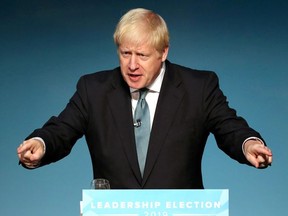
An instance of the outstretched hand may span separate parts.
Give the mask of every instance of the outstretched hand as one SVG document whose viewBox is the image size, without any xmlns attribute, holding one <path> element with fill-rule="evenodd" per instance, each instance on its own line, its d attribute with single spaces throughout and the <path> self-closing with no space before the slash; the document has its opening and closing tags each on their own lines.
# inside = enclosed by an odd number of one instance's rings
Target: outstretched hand
<svg viewBox="0 0 288 216">
<path fill-rule="evenodd" d="M 266 167 L 271 165 L 272 163 L 272 151 L 266 146 L 261 142 L 257 140 L 248 140 L 244 145 L 244 152 L 245 156 L 250 163 L 257 168 L 266 168 Z"/>
<path fill-rule="evenodd" d="M 43 157 L 45 153 L 44 147 L 43 143 L 39 140 L 35 139 L 30 139 L 25 141 L 17 148 L 17 152 L 20 162 L 29 168 L 34 168 L 38 166 L 39 166 L 40 162 Z"/>
</svg>

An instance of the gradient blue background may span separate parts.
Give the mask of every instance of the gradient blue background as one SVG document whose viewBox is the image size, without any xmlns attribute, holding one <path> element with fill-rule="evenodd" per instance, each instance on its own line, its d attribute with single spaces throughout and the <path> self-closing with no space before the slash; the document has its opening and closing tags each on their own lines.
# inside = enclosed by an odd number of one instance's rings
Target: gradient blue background
<svg viewBox="0 0 288 216">
<path fill-rule="evenodd" d="M 288 47 L 288 5 L 287 1 L 271 0 L 216 0 L 182 1 L 178 0 L 138 1 L 134 0 L 118 1 L 107 0 L 103 1 L 19 0 L 0 0 L 0 96 L 1 142 L 0 147 L 1 187 L 0 197 L 1 215 L 43 216 L 60 215 L 74 216 L 79 215 L 79 205 L 82 189 L 88 189 L 92 176 L 90 157 L 84 139 L 79 140 L 71 154 L 63 160 L 40 169 L 29 171 L 17 165 L 16 148 L 31 131 L 40 126 L 52 115 L 58 115 L 74 92 L 77 80 L 81 75 L 118 66 L 116 51 L 112 38 L 115 26 L 120 16 L 129 9 L 137 7 L 145 7 L 156 11 L 167 21 L 171 34 L 170 61 L 190 67 L 200 69 L 215 70 L 219 76 L 221 86 L 228 98 L 231 106 L 238 110 L 238 114 L 245 117 L 252 127 L 260 131 L 275 155 L 272 167 L 266 170 L 259 170 L 239 164 L 228 157 L 217 148 L 213 137 L 209 138 L 203 161 L 203 175 L 206 188 L 215 189 L 229 188 L 230 192 L 230 216 L 260 216 L 282 215 L 287 213 L 287 198 L 288 166 L 287 151 L 288 77 L 287 73 Z"/>
</svg>

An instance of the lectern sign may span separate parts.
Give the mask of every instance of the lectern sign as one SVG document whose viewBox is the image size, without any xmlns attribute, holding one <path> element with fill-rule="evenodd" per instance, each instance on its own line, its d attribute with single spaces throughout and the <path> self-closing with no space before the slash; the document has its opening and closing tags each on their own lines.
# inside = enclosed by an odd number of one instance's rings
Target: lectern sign
<svg viewBox="0 0 288 216">
<path fill-rule="evenodd" d="M 83 190 L 83 200 L 80 204 L 82 216 L 228 216 L 229 214 L 229 198 L 228 190 L 168 190 L 163 190 Z"/>
</svg>

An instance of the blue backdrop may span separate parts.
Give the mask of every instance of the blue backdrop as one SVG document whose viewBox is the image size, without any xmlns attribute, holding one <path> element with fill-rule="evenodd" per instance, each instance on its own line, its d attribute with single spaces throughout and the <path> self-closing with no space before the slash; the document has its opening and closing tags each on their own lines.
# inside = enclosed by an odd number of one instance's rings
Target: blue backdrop
<svg viewBox="0 0 288 216">
<path fill-rule="evenodd" d="M 209 138 L 203 160 L 204 180 L 206 188 L 230 189 L 230 211 L 232 216 L 260 216 L 282 215 L 286 212 L 288 175 L 287 142 L 288 86 L 287 64 L 288 48 L 288 3 L 284 0 L 209 0 L 189 1 L 171 0 L 145 1 L 127 0 L 123 1 L 55 0 L 0 0 L 0 96 L 1 142 L 0 146 L 1 188 L 0 197 L 1 215 L 43 216 L 60 215 L 79 216 L 79 203 L 82 189 L 88 189 L 92 176 L 92 172 L 89 154 L 84 140 L 79 140 L 71 154 L 63 160 L 45 167 L 31 171 L 19 167 L 15 149 L 31 131 L 40 126 L 51 116 L 58 114 L 75 91 L 76 82 L 81 75 L 105 69 L 110 69 L 119 65 L 112 37 L 117 20 L 130 8 L 143 7 L 157 11 L 167 22 L 171 34 L 170 61 L 190 67 L 200 69 L 215 70 L 219 76 L 221 86 L 228 98 L 231 106 L 238 110 L 238 114 L 245 117 L 252 126 L 260 132 L 273 150 L 274 160 L 272 167 L 266 170 L 260 170 L 239 164 L 229 158 L 217 148 L 213 137 Z"/>
</svg>

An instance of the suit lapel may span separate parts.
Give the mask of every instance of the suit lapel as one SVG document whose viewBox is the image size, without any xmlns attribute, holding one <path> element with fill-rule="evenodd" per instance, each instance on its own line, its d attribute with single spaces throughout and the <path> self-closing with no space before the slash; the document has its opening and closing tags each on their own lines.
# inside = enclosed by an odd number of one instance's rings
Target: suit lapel
<svg viewBox="0 0 288 216">
<path fill-rule="evenodd" d="M 134 134 L 133 122 L 130 92 L 129 88 L 123 79 L 120 72 L 115 74 L 114 79 L 112 83 L 112 90 L 108 96 L 109 104 L 114 120 L 116 126 L 119 132 L 120 136 L 122 140 L 122 144 L 128 160 L 133 171 L 140 185 L 142 180 L 138 164 Z M 121 82 L 118 81 L 121 80 Z"/>
<path fill-rule="evenodd" d="M 161 89 L 154 118 L 151 132 L 149 145 L 145 168 L 142 185 L 143 187 L 148 177 L 153 168 L 153 167 L 156 162 L 162 146 L 164 142 L 170 127 L 174 120 L 177 109 L 184 96 L 184 91 L 181 87 L 181 78 L 171 68 L 171 66 L 168 61 L 166 65 L 166 70 Z"/>
</svg>

